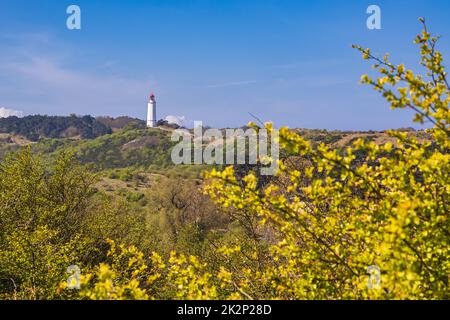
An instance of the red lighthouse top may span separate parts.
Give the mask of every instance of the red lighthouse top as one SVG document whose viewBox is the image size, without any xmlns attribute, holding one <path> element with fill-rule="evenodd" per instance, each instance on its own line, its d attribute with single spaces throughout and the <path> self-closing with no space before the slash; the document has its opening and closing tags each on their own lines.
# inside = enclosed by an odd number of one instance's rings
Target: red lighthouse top
<svg viewBox="0 0 450 320">
<path fill-rule="evenodd" d="M 155 95 L 152 91 L 150 94 L 149 100 L 155 100 Z"/>
</svg>

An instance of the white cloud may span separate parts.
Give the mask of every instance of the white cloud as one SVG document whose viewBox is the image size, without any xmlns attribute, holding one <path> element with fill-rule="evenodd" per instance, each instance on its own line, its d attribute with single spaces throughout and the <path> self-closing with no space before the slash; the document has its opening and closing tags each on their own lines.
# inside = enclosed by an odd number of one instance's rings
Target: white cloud
<svg viewBox="0 0 450 320">
<path fill-rule="evenodd" d="M 11 109 L 3 108 L 5 107 L 0 107 L 0 118 L 4 118 L 12 116 L 23 117 L 23 112 L 21 111 Z"/>
</svg>

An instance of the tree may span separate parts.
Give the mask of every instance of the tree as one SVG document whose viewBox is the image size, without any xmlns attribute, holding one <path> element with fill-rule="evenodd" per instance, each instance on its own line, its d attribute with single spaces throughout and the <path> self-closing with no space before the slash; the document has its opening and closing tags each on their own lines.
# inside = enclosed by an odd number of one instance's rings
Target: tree
<svg viewBox="0 0 450 320">
<path fill-rule="evenodd" d="M 45 166 L 40 157 L 32 154 L 29 148 L 18 153 L 9 155 L 0 165 L 0 295 L 8 297 L 36 299 L 51 298 L 57 294 L 55 290 L 69 265 L 81 262 L 79 252 L 84 246 L 84 242 L 80 237 L 80 228 L 87 214 L 86 209 L 93 191 L 91 187 L 95 177 L 73 162 L 72 155 L 65 153 L 61 154 L 50 170 L 46 170 Z"/>
</svg>

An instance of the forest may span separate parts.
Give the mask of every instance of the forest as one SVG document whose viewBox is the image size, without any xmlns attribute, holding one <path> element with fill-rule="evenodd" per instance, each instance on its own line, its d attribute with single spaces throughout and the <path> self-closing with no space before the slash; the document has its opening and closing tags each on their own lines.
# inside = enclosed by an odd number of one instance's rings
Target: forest
<svg viewBox="0 0 450 320">
<path fill-rule="evenodd" d="M 105 134 L 112 133 L 111 128 L 105 125 L 101 122 L 90 116 L 77 117 L 75 114 L 68 117 L 58 116 L 49 116 L 35 115 L 21 118 L 15 116 L 6 118 L 0 118 L 0 133 L 11 133 L 23 136 L 32 141 L 36 141 L 44 137 L 47 138 L 78 137 L 85 139 L 91 139 Z"/>
</svg>

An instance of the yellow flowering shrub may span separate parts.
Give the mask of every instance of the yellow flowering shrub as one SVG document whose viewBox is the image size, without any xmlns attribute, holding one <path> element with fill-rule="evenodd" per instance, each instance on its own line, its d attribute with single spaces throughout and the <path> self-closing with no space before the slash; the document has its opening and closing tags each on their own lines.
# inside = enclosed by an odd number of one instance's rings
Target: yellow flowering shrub
<svg viewBox="0 0 450 320">
<path fill-rule="evenodd" d="M 148 259 L 134 246 L 116 245 L 114 241 L 109 240 L 110 248 L 108 256 L 112 262 L 108 264 L 102 263 L 92 272 L 81 276 L 81 287 L 79 293 L 80 298 L 107 300 L 140 299 L 161 299 L 165 298 L 188 299 L 212 299 L 217 298 L 217 292 L 215 287 L 211 282 L 212 274 L 203 271 L 206 265 L 199 262 L 196 257 L 179 254 L 172 252 L 166 261 L 158 254 L 154 252 Z M 60 288 L 64 289 L 68 286 L 63 281 Z"/>
<path fill-rule="evenodd" d="M 267 298 L 321 299 L 360 298 L 415 299 L 449 298 L 450 252 L 450 153 L 450 109 L 450 89 L 440 53 L 436 48 L 437 38 L 430 35 L 426 27 L 415 41 L 420 47 L 421 63 L 427 70 L 425 77 L 415 74 L 402 65 L 394 66 L 386 56 L 382 59 L 373 56 L 369 50 L 354 46 L 362 52 L 364 58 L 375 61 L 374 67 L 382 76 L 376 80 L 363 75 L 362 82 L 370 85 L 384 96 L 393 108 L 408 108 L 415 112 L 414 122 L 428 122 L 433 126 L 426 131 L 427 137 L 420 140 L 416 135 L 393 131 L 388 132 L 397 142 L 382 145 L 358 140 L 343 152 L 329 148 L 322 144 L 315 148 L 307 141 L 287 128 L 280 128 L 279 135 L 281 147 L 291 153 L 308 159 L 311 166 L 303 170 L 293 170 L 281 161 L 278 176 L 289 182 L 282 190 L 275 182 L 261 190 L 257 188 L 256 177 L 250 174 L 241 181 L 236 180 L 232 166 L 221 172 L 213 171 L 206 176 L 211 180 L 206 189 L 216 202 L 226 207 L 245 208 L 260 217 L 262 223 L 270 225 L 279 232 L 279 242 L 271 247 L 275 264 L 251 281 L 271 286 L 276 292 L 271 296 L 262 296 L 255 292 L 256 296 Z M 374 277 L 367 273 L 370 266 L 377 266 L 380 271 L 379 285 L 375 288 L 367 284 Z M 271 125 L 267 125 L 267 130 L 273 130 Z M 356 157 L 362 154 L 363 160 Z"/>
</svg>

